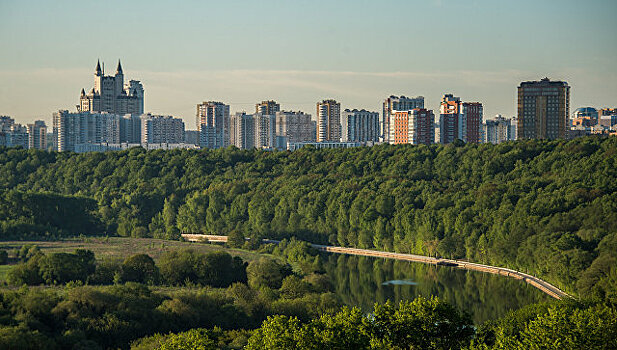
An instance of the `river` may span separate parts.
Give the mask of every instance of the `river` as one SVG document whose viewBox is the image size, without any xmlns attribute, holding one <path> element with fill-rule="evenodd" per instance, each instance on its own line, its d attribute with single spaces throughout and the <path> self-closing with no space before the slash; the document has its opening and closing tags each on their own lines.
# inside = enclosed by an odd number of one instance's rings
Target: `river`
<svg viewBox="0 0 617 350">
<path fill-rule="evenodd" d="M 333 254 L 324 255 L 326 273 L 330 276 L 336 293 L 346 305 L 357 306 L 367 312 L 371 312 L 374 302 L 410 300 L 419 295 L 427 297 L 434 295 L 450 303 L 460 310 L 468 312 L 476 325 L 491 319 L 502 317 L 511 310 L 518 309 L 529 304 L 554 300 L 539 290 L 521 281 L 497 275 L 448 267 L 387 259 Z"/>
</svg>

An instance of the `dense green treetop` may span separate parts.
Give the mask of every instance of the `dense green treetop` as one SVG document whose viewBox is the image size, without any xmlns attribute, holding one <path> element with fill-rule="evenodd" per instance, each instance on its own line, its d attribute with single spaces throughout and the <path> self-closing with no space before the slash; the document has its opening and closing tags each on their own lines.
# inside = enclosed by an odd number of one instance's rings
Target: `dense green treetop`
<svg viewBox="0 0 617 350">
<path fill-rule="evenodd" d="M 523 270 L 537 275 L 574 294 L 604 299 L 616 297 L 617 225 L 617 138 L 586 137 L 568 141 L 525 140 L 494 145 L 384 145 L 367 148 L 324 150 L 306 148 L 293 152 L 269 152 L 240 149 L 148 151 L 138 148 L 120 152 L 77 154 L 14 149 L 0 149 L 0 232 L 1 237 L 33 235 L 47 237 L 97 233 L 174 238 L 181 232 L 220 234 L 232 233 L 237 245 L 240 237 L 261 238 L 281 238 L 296 237 L 307 241 L 465 259 Z"/>
</svg>

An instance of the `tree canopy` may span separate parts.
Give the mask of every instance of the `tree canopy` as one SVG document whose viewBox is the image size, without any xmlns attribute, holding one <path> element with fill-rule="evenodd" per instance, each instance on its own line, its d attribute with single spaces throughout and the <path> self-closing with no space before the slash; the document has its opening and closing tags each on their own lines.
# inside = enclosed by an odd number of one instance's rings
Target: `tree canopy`
<svg viewBox="0 0 617 350">
<path fill-rule="evenodd" d="M 569 141 L 524 140 L 493 145 L 458 144 L 425 146 L 383 145 L 367 148 L 320 150 L 308 148 L 292 152 L 269 152 L 239 149 L 146 151 L 139 148 L 118 152 L 78 154 L 2 148 L 0 154 L 0 237 L 54 237 L 83 234 L 105 234 L 141 237 L 177 238 L 179 233 L 232 234 L 234 244 L 240 245 L 242 237 L 252 238 L 249 245 L 264 237 L 281 239 L 295 237 L 312 242 L 457 258 L 513 268 L 533 273 L 574 294 L 602 299 L 616 297 L 617 221 L 617 138 L 584 137 Z"/>
</svg>

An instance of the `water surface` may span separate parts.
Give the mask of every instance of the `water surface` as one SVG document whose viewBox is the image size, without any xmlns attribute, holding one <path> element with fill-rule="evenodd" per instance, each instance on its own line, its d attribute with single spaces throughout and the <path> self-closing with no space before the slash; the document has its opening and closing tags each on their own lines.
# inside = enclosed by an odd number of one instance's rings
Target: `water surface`
<svg viewBox="0 0 617 350">
<path fill-rule="evenodd" d="M 387 259 L 330 254 L 324 256 L 326 270 L 334 285 L 335 291 L 346 305 L 358 306 L 367 312 L 371 311 L 375 302 L 410 300 L 419 295 L 427 297 L 435 295 L 452 304 L 460 310 L 464 310 L 471 314 L 474 322 L 478 325 L 487 320 L 502 317 L 509 311 L 517 309 L 529 304 L 552 300 L 548 295 L 522 281 L 497 275 L 442 266 L 438 266 Z"/>
</svg>

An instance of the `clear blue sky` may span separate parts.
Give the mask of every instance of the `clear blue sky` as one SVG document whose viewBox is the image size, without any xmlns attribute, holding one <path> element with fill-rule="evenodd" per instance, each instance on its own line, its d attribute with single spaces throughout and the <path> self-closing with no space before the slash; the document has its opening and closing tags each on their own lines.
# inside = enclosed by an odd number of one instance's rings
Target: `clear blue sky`
<svg viewBox="0 0 617 350">
<path fill-rule="evenodd" d="M 98 57 L 106 63 L 106 74 L 114 73 L 118 57 L 122 59 L 125 77 L 142 81 L 146 92 L 146 111 L 183 117 L 188 128 L 194 128 L 195 105 L 202 100 L 220 100 L 231 104 L 232 111 L 252 111 L 255 102 L 271 98 L 279 101 L 284 109 L 300 109 L 313 114 L 317 100 L 333 97 L 339 100 L 344 108 L 364 108 L 379 111 L 382 100 L 391 94 L 426 97 L 427 108 L 437 109 L 441 94 L 453 93 L 465 100 L 485 103 L 485 118 L 500 113 L 509 116 L 515 114 L 516 86 L 523 80 L 533 80 L 545 77 L 568 81 L 572 88 L 572 109 L 585 105 L 617 107 L 617 0 L 524 0 L 512 1 L 490 0 L 397 0 L 367 1 L 363 0 L 325 1 L 318 0 L 206 1 L 52 1 L 0 0 L 0 115 L 11 115 L 22 123 L 41 118 L 49 121 L 54 110 L 75 108 L 81 88 L 92 89 L 92 73 Z"/>
</svg>

